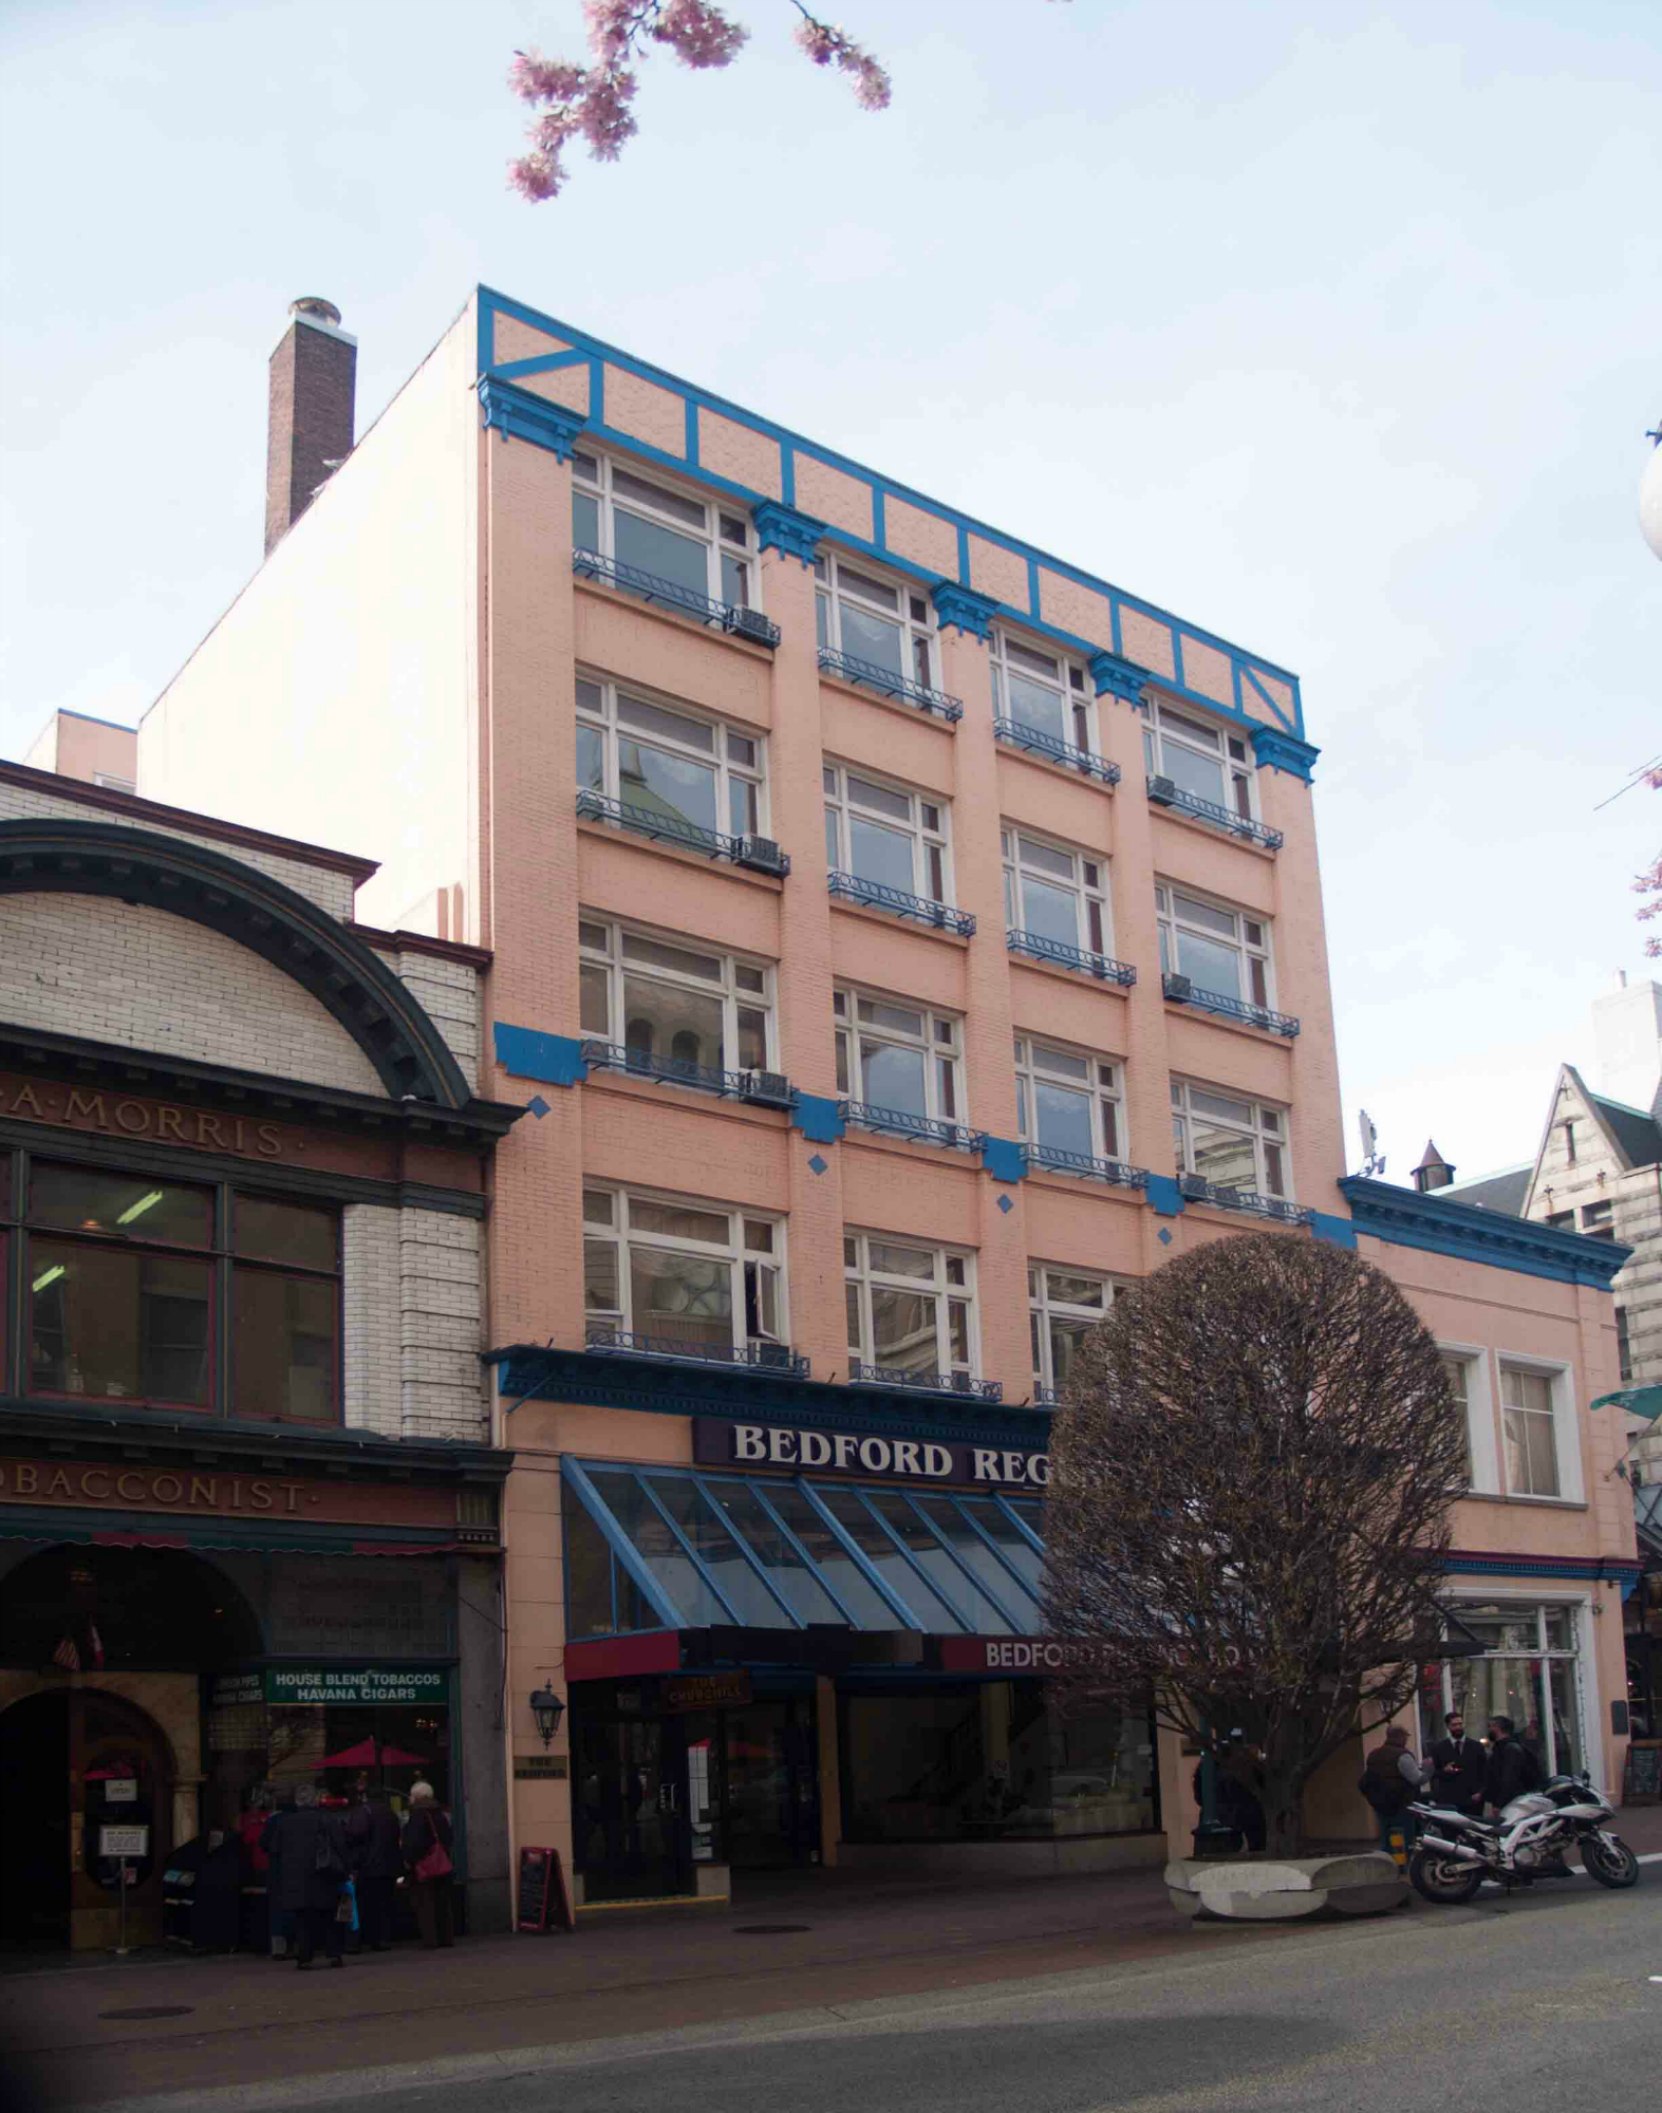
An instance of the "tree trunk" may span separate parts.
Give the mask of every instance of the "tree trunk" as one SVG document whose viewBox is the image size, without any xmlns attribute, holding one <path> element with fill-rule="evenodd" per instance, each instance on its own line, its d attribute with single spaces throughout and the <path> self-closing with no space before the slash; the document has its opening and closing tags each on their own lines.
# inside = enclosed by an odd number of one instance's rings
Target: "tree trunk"
<svg viewBox="0 0 1662 2113">
<path fill-rule="evenodd" d="M 1264 1770 L 1262 1799 L 1266 1832 L 1265 1848 L 1268 1856 L 1289 1858 L 1301 1855 L 1303 1846 L 1302 1782 L 1292 1769 L 1268 1764 Z"/>
</svg>

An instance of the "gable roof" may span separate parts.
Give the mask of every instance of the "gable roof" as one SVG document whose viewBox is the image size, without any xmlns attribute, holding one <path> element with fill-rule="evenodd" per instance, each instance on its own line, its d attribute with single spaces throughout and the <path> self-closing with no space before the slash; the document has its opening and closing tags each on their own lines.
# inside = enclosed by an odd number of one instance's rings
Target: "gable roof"
<svg viewBox="0 0 1662 2113">
<path fill-rule="evenodd" d="M 1528 1162 L 1464 1183 L 1454 1184 L 1439 1192 L 1447 1200 L 1484 1208 L 1521 1218 L 1524 1214 L 1534 1171 L 1534 1162 Z"/>
<path fill-rule="evenodd" d="M 1655 1164 L 1662 1160 L 1662 1126 L 1653 1115 L 1588 1091 L 1586 1096 L 1598 1119 L 1603 1123 L 1630 1169 Z"/>
</svg>

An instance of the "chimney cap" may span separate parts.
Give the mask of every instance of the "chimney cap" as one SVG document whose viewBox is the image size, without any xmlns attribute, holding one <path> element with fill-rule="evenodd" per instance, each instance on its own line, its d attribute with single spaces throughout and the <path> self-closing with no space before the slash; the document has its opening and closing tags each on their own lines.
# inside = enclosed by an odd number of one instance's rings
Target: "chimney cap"
<svg viewBox="0 0 1662 2113">
<path fill-rule="evenodd" d="M 320 321 L 337 328 L 341 325 L 342 319 L 340 310 L 331 302 L 321 297 L 305 296 L 290 302 L 289 313 L 293 317 Z"/>
</svg>

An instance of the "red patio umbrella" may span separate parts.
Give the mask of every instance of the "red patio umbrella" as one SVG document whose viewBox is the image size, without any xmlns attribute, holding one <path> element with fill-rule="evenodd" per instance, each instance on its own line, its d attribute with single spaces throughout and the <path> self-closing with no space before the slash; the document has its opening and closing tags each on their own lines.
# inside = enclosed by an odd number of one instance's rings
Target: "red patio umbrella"
<svg viewBox="0 0 1662 2113">
<path fill-rule="evenodd" d="M 425 1766 L 429 1757 L 413 1753 L 392 1744 L 379 1742 L 372 1738 L 367 1738 L 334 1755 L 329 1755 L 314 1764 L 314 1772 L 329 1769 L 363 1768 L 378 1766 Z"/>
</svg>

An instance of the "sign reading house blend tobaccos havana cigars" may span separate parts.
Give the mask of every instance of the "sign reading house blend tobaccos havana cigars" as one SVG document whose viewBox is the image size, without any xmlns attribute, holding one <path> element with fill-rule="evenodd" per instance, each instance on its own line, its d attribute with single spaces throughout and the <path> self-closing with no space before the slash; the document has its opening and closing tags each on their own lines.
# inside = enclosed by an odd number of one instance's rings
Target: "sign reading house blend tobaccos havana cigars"
<svg viewBox="0 0 1662 2113">
<path fill-rule="evenodd" d="M 697 1464 L 742 1468 L 822 1470 L 838 1476 L 997 1488 L 1044 1488 L 1050 1479 L 1048 1454 L 1025 1449 L 905 1439 L 867 1433 L 847 1433 L 769 1424 L 732 1423 L 714 1418 L 693 1419 L 693 1457 Z"/>
</svg>

